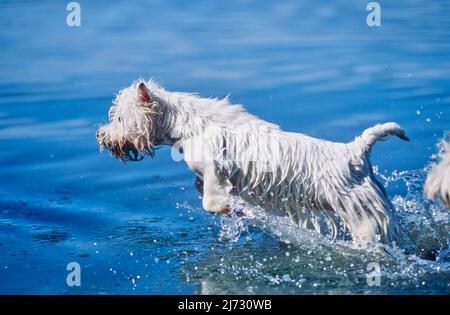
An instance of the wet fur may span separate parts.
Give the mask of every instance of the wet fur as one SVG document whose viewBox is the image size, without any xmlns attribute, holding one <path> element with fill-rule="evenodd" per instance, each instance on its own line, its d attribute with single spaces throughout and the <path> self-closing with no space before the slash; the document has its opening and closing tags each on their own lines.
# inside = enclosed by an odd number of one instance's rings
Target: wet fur
<svg viewBox="0 0 450 315">
<path fill-rule="evenodd" d="M 392 206 L 383 188 L 374 177 L 369 157 L 371 149 L 375 142 L 394 134 L 404 140 L 408 140 L 403 130 L 395 122 L 378 125 L 366 130 L 352 142 L 342 143 L 313 138 L 302 134 L 282 131 L 278 126 L 260 119 L 246 112 L 241 105 L 232 105 L 228 99 L 202 98 L 195 94 L 167 91 L 152 81 L 138 80 L 118 94 L 110 110 L 110 124 L 100 127 L 97 136 L 100 147 L 108 149 L 115 157 L 124 160 L 137 160 L 148 154 L 152 155 L 156 146 L 169 145 L 183 151 L 184 159 L 191 170 L 197 173 L 196 187 L 203 192 L 203 207 L 210 212 L 225 213 L 228 209 L 228 199 L 230 195 L 238 195 L 251 204 L 287 215 L 301 226 L 321 230 L 318 213 L 323 215 L 336 236 L 336 223 L 328 213 L 336 213 L 350 231 L 354 241 L 364 247 L 369 243 L 378 241 L 387 242 L 396 239 L 395 226 L 392 221 Z"/>
<path fill-rule="evenodd" d="M 425 192 L 429 198 L 439 198 L 445 206 L 450 207 L 450 143 L 443 141 L 442 144 L 443 149 L 440 161 L 432 166 L 432 168 L 427 177 L 424 188 Z"/>
</svg>

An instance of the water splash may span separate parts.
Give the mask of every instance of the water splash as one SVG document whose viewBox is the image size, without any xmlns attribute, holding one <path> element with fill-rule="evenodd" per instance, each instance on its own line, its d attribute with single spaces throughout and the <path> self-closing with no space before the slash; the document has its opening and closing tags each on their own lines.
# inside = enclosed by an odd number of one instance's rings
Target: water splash
<svg viewBox="0 0 450 315">
<path fill-rule="evenodd" d="M 384 186 L 387 188 L 400 182 L 404 184 L 406 188 L 405 196 L 395 195 L 392 202 L 396 210 L 394 216 L 400 227 L 400 238 L 405 252 L 415 254 L 428 259 L 435 259 L 448 260 L 448 250 L 450 242 L 449 234 L 450 228 L 450 218 L 448 209 L 443 208 L 439 203 L 427 199 L 423 192 L 423 186 L 427 173 L 427 169 L 393 172 L 391 176 L 385 178 Z"/>
<path fill-rule="evenodd" d="M 426 176 L 427 169 L 402 171 L 395 171 L 388 176 L 379 173 L 376 166 L 373 171 L 382 179 L 382 183 L 388 191 L 397 186 L 403 186 L 407 189 L 405 195 L 394 194 L 392 201 L 395 208 L 394 218 L 400 228 L 399 232 L 400 236 L 399 247 L 390 247 L 378 244 L 372 246 L 369 250 L 387 252 L 395 256 L 403 254 L 412 255 L 431 260 L 449 261 L 450 227 L 449 211 L 438 204 L 428 199 L 424 196 L 422 187 Z M 240 238 L 241 234 L 248 232 L 249 226 L 255 226 L 277 239 L 287 244 L 292 244 L 305 248 L 310 248 L 319 246 L 336 247 L 344 247 L 348 249 L 356 249 L 355 245 L 348 239 L 348 233 L 342 223 L 338 226 L 341 237 L 336 240 L 330 239 L 329 235 L 320 235 L 310 230 L 303 229 L 294 223 L 288 218 L 271 214 L 259 207 L 250 206 L 240 199 L 235 197 L 230 204 L 231 212 L 230 216 L 221 218 L 221 228 L 219 236 L 219 240 L 235 242 Z"/>
<path fill-rule="evenodd" d="M 199 293 L 208 294 L 278 294 L 347 294 L 351 293 L 368 294 L 395 294 L 407 292 L 418 294 L 441 293 L 450 291 L 449 218 L 449 211 L 424 196 L 422 188 L 426 173 L 425 170 L 395 171 L 388 176 L 377 175 L 390 193 L 395 210 L 395 220 L 399 223 L 401 243 L 397 246 L 377 244 L 365 250 L 358 249 L 349 241 L 345 239 L 334 240 L 310 230 L 302 229 L 288 218 L 270 214 L 258 207 L 252 207 L 235 197 L 231 203 L 232 212 L 230 216 L 220 218 L 219 246 L 207 253 L 199 260 L 185 266 L 183 270 L 190 282 L 199 284 Z M 368 265 L 375 262 L 381 267 L 381 285 L 373 287 L 367 284 Z M 245 235 L 252 240 L 235 244 Z M 393 193 L 399 190 L 401 185 L 406 190 L 402 195 Z"/>
</svg>

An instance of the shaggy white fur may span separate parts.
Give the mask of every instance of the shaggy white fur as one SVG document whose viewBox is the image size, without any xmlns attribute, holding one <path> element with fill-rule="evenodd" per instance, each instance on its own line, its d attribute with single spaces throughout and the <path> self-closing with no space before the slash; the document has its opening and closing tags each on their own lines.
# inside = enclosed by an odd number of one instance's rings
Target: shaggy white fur
<svg viewBox="0 0 450 315">
<path fill-rule="evenodd" d="M 383 187 L 375 179 L 369 157 L 371 149 L 375 142 L 394 134 L 404 140 L 409 140 L 398 124 L 392 122 L 374 126 L 350 143 L 337 143 L 314 138 L 298 133 L 284 132 L 276 125 L 260 119 L 246 112 L 241 105 L 231 105 L 228 99 L 202 98 L 195 94 L 167 91 L 152 81 L 139 80 L 119 92 L 110 110 L 110 124 L 101 127 L 97 133 L 97 138 L 101 148 L 105 147 L 116 157 L 122 160 L 141 160 L 145 154 L 153 155 L 155 146 L 169 145 L 182 150 L 187 164 L 198 176 L 197 185 L 203 194 L 202 203 L 206 211 L 225 214 L 229 209 L 229 195 L 237 195 L 251 204 L 286 215 L 303 227 L 321 231 L 320 217 L 324 218 L 334 237 L 337 230 L 333 213 L 338 215 L 350 232 L 354 241 L 364 247 L 369 243 L 379 241 L 386 242 L 395 240 L 396 232 L 391 216 L 392 206 Z"/>
<path fill-rule="evenodd" d="M 440 197 L 441 201 L 448 207 L 450 207 L 450 143 L 446 142 L 442 142 L 443 150 L 440 163 L 434 164 L 430 172 L 427 177 L 424 188 L 426 194 L 431 198 L 435 198 Z"/>
</svg>

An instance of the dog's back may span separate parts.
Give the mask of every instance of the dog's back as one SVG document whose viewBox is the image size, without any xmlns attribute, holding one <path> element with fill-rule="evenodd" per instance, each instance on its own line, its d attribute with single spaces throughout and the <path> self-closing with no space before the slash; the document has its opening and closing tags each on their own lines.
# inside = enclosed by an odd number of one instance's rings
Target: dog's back
<svg viewBox="0 0 450 315">
<path fill-rule="evenodd" d="M 377 181 L 373 174 L 369 157 L 371 148 L 377 140 L 383 139 L 392 134 L 408 140 L 404 132 L 396 123 L 388 123 L 370 128 L 352 142 L 348 143 L 332 142 L 314 138 L 297 133 L 278 131 L 260 130 L 245 128 L 230 131 L 224 139 L 227 162 L 221 165 L 228 174 L 237 194 L 247 201 L 267 209 L 282 209 L 294 220 L 303 226 L 311 225 L 319 231 L 321 226 L 316 222 L 317 210 L 327 210 L 336 212 L 350 230 L 356 242 L 363 244 L 374 241 L 388 241 L 395 238 L 394 229 L 390 229 L 392 207 L 384 189 Z"/>
</svg>

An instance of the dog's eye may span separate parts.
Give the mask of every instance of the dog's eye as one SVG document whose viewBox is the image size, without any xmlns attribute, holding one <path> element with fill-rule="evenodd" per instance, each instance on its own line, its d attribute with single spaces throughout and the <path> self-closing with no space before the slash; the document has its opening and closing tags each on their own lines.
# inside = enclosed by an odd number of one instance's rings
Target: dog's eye
<svg viewBox="0 0 450 315">
<path fill-rule="evenodd" d="M 120 124 L 122 121 L 121 117 L 118 117 L 117 119 Z"/>
</svg>

